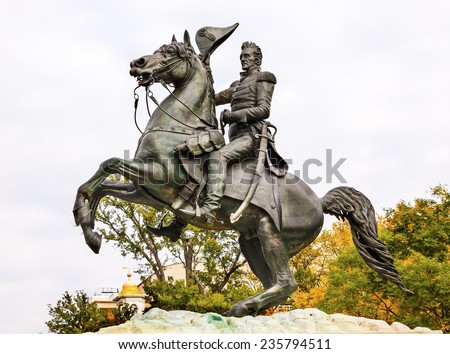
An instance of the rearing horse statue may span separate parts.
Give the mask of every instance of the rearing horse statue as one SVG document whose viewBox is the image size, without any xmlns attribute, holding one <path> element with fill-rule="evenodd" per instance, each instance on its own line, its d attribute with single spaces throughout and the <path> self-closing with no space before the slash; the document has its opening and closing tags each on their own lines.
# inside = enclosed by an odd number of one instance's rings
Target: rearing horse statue
<svg viewBox="0 0 450 354">
<path fill-rule="evenodd" d="M 140 139 L 133 160 L 111 158 L 103 162 L 93 176 L 78 188 L 73 211 L 76 224 L 81 226 L 86 242 L 95 253 L 99 252 L 102 237 L 94 230 L 95 213 L 102 196 L 112 196 L 129 202 L 148 205 L 158 210 L 169 209 L 179 218 L 198 227 L 216 230 L 231 229 L 240 232 L 239 245 L 251 269 L 265 287 L 263 292 L 234 304 L 227 315 L 234 316 L 256 315 L 260 311 L 284 302 L 298 287 L 289 267 L 288 260 L 313 242 L 320 233 L 323 223 L 323 214 L 327 213 L 349 221 L 355 246 L 367 265 L 376 271 L 383 279 L 391 281 L 404 291 L 410 292 L 402 283 L 389 252 L 377 236 L 377 224 L 374 210 L 369 200 L 361 193 L 349 187 L 334 188 L 321 199 L 299 178 L 289 173 L 282 177 L 277 177 L 274 186 L 277 196 L 276 201 L 269 195 L 270 187 L 261 185 L 240 219 L 232 224 L 229 218 L 231 213 L 239 208 L 250 185 L 241 183 L 242 171 L 247 168 L 241 162 L 231 166 L 221 207 L 217 213 L 217 222 L 212 226 L 179 212 L 172 204 L 190 177 L 182 166 L 180 153 L 175 147 L 182 146 L 190 137 L 196 137 L 199 133 L 216 129 L 213 83 L 209 68 L 196 53 L 189 39 L 189 34 L 185 32 L 184 42 L 178 42 L 174 37 L 170 44 L 161 46 L 153 55 L 144 56 L 131 62 L 130 74 L 138 78 L 139 85 L 147 87 L 155 82 L 173 85 L 174 89 L 155 109 Z M 117 182 L 107 179 L 110 174 L 120 174 L 130 182 Z M 270 209 L 281 210 L 278 221 Z M 270 205 L 279 203 L 279 208 Z"/>
</svg>

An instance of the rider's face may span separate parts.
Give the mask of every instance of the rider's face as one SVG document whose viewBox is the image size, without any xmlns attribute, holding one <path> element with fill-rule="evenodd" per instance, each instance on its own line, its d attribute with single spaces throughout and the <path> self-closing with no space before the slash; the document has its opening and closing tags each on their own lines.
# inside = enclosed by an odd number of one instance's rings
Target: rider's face
<svg viewBox="0 0 450 354">
<path fill-rule="evenodd" d="M 257 58 L 255 57 L 255 53 L 253 49 L 251 48 L 244 48 L 241 53 L 240 58 L 242 70 L 246 71 L 252 69 L 257 66 L 258 62 Z"/>
</svg>

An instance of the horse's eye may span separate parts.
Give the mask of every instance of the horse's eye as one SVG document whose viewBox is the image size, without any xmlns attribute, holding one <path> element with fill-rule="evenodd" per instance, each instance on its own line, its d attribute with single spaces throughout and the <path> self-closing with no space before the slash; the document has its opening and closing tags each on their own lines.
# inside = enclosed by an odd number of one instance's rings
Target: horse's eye
<svg viewBox="0 0 450 354">
<path fill-rule="evenodd" d="M 169 46 L 167 49 L 167 53 L 171 54 L 175 54 L 177 51 L 175 47 L 173 46 Z"/>
</svg>

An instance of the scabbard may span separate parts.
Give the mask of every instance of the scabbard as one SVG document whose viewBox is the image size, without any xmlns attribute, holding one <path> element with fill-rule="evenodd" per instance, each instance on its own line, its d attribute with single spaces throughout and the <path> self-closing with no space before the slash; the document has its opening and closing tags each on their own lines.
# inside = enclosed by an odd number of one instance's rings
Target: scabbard
<svg viewBox="0 0 450 354">
<path fill-rule="evenodd" d="M 258 150 L 257 160 L 257 164 L 253 178 L 252 183 L 242 203 L 239 208 L 235 212 L 230 215 L 230 222 L 233 223 L 237 221 L 241 216 L 244 211 L 250 203 L 255 193 L 263 174 L 264 170 L 264 166 L 266 155 L 269 138 L 268 133 L 268 127 L 270 123 L 264 120 L 262 127 L 260 136 L 260 142 Z"/>
</svg>

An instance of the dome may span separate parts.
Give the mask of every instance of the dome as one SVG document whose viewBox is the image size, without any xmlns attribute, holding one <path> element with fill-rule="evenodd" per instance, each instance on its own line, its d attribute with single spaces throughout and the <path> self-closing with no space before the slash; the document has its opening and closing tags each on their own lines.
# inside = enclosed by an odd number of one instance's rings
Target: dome
<svg viewBox="0 0 450 354">
<path fill-rule="evenodd" d="M 128 280 L 123 284 L 122 289 L 118 295 L 119 297 L 128 296 L 139 295 L 143 295 L 136 285 L 131 279 L 131 274 L 129 273 L 127 274 Z"/>
</svg>

